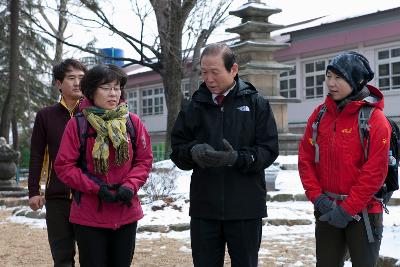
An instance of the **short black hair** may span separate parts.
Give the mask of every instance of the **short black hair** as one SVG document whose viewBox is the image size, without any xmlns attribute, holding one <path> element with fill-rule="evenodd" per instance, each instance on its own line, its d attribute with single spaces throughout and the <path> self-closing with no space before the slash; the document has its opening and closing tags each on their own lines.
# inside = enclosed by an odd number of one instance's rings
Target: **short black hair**
<svg viewBox="0 0 400 267">
<path fill-rule="evenodd" d="M 90 69 L 84 76 L 80 84 L 83 95 L 90 100 L 93 101 L 93 97 L 95 92 L 98 88 L 98 87 L 102 85 L 116 80 L 119 85 L 120 85 L 121 89 L 121 99 L 124 100 L 124 91 L 123 89 L 127 81 L 127 74 L 119 67 L 115 65 L 111 64 L 98 64 Z"/>
<path fill-rule="evenodd" d="M 206 46 L 203 51 L 200 58 L 200 64 L 203 57 L 203 56 L 214 55 L 218 55 L 222 53 L 222 57 L 224 62 L 224 65 L 227 71 L 230 72 L 235 62 L 236 64 L 236 57 L 234 53 L 228 45 L 224 43 L 214 43 Z"/>
<path fill-rule="evenodd" d="M 64 79 L 67 72 L 71 71 L 71 68 L 77 69 L 82 71 L 86 74 L 87 70 L 86 66 L 79 61 L 75 59 L 70 58 L 64 60 L 53 66 L 53 73 L 54 81 L 58 80 L 62 82 Z"/>
</svg>

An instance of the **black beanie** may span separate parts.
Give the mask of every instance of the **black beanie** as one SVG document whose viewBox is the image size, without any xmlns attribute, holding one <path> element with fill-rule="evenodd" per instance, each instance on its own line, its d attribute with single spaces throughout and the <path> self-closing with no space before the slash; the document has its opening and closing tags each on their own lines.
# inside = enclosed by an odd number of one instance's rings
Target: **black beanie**
<svg viewBox="0 0 400 267">
<path fill-rule="evenodd" d="M 332 59 L 330 63 L 327 67 L 327 71 L 330 70 L 334 72 L 337 75 L 345 79 L 350 85 L 353 89 L 352 94 L 353 94 L 361 90 L 368 82 L 372 80 L 374 76 L 374 72 L 370 68 L 368 60 L 362 55 L 355 52 L 351 51 L 349 52 L 345 52 L 336 56 Z"/>
</svg>

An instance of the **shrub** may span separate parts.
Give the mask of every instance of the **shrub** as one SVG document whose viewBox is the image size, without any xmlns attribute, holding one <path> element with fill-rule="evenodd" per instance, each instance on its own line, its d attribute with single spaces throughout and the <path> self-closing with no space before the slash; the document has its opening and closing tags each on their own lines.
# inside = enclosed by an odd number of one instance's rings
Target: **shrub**
<svg viewBox="0 0 400 267">
<path fill-rule="evenodd" d="M 158 200 L 170 195 L 176 188 L 176 174 L 173 169 L 167 168 L 153 168 L 148 179 L 146 183 L 142 188 L 148 197 L 153 201 Z"/>
</svg>

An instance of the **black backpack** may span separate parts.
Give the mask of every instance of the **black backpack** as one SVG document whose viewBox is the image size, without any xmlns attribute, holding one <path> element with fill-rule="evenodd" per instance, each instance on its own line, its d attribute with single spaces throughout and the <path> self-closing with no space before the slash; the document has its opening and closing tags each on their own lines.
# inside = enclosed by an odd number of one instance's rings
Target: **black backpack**
<svg viewBox="0 0 400 267">
<path fill-rule="evenodd" d="M 392 128 L 390 140 L 389 157 L 388 172 L 384 183 L 380 190 L 374 196 L 383 203 L 387 213 L 386 205 L 389 201 L 394 191 L 398 190 L 399 188 L 398 171 L 400 155 L 400 131 L 397 125 L 394 121 L 387 117 L 386 117 Z M 366 161 L 368 157 L 369 133 L 369 128 L 368 121 L 372 114 L 374 107 L 365 105 L 360 108 L 358 119 L 361 143 L 363 147 L 364 151 L 364 157 Z"/>
<path fill-rule="evenodd" d="M 394 191 L 399 189 L 398 171 L 400 155 L 400 132 L 398 127 L 394 121 L 386 117 L 392 128 L 390 142 L 389 157 L 388 172 L 384 183 L 380 190 L 375 194 L 375 198 L 382 203 L 386 213 L 388 213 L 386 206 Z M 358 123 L 359 127 L 360 139 L 364 152 L 364 160 L 368 160 L 368 152 L 370 140 L 370 136 L 369 132 L 370 128 L 368 122 L 375 108 L 373 106 L 363 105 L 360 109 L 358 117 Z M 320 121 L 327 109 L 325 105 L 323 105 L 317 116 L 316 120 L 312 123 L 313 133 L 312 139 L 315 147 L 315 163 L 319 162 L 319 148 L 316 142 L 318 131 L 317 131 Z"/>
<path fill-rule="evenodd" d="M 79 134 L 80 148 L 79 150 L 80 154 L 78 160 L 78 167 L 81 168 L 84 173 L 93 181 L 97 184 L 101 185 L 105 184 L 104 181 L 89 173 L 87 169 L 86 160 L 86 154 L 87 138 L 90 137 L 96 138 L 96 132 L 92 133 L 89 133 L 89 128 L 88 122 L 84 116 L 83 113 L 79 112 L 75 116 L 77 124 L 78 136 Z M 128 117 L 126 123 L 126 128 L 131 140 L 132 149 L 133 153 L 133 159 L 135 156 L 135 147 L 136 141 L 135 143 L 136 138 L 134 126 L 131 116 L 128 113 Z M 75 200 L 79 205 L 82 192 L 74 190 L 73 195 Z M 119 185 L 114 185 L 117 186 Z"/>
</svg>

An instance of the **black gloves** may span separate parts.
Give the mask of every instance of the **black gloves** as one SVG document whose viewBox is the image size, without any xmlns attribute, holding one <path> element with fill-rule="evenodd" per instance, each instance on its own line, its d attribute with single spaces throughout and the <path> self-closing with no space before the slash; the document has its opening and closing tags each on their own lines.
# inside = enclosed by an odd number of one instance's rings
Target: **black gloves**
<svg viewBox="0 0 400 267">
<path fill-rule="evenodd" d="M 334 202 L 331 200 L 329 198 L 326 194 L 322 194 L 315 200 L 314 205 L 315 210 L 319 211 L 322 215 L 325 214 L 330 211 L 334 208 Z"/>
<path fill-rule="evenodd" d="M 349 222 L 353 220 L 353 217 L 348 214 L 341 206 L 336 206 L 334 209 L 321 216 L 320 216 L 319 220 L 328 222 L 329 224 L 338 228 L 345 228 L 348 224 Z"/>
<path fill-rule="evenodd" d="M 116 184 L 112 185 L 102 184 L 99 189 L 98 194 L 99 199 L 108 203 L 112 203 L 114 202 L 121 201 L 121 202 L 129 207 L 132 206 L 131 201 L 134 195 L 134 193 L 130 188 L 123 186 L 118 185 Z M 112 192 L 116 190 L 116 194 Z"/>
<path fill-rule="evenodd" d="M 98 197 L 102 200 L 106 202 L 111 203 L 116 201 L 116 197 L 114 193 L 112 193 L 106 184 L 102 184 L 98 192 Z"/>
<path fill-rule="evenodd" d="M 205 153 L 205 157 L 210 163 L 211 161 L 211 167 L 215 167 L 230 166 L 234 165 L 238 157 L 238 153 L 233 148 L 229 142 L 225 139 L 222 139 L 223 143 L 225 147 L 225 151 L 218 151 L 206 150 Z"/>
<path fill-rule="evenodd" d="M 124 186 L 120 186 L 117 190 L 116 196 L 116 200 L 121 202 L 129 207 L 132 205 L 131 202 L 132 199 L 134 195 L 134 192 L 129 188 Z"/>
<path fill-rule="evenodd" d="M 223 143 L 225 147 L 225 151 L 215 151 L 213 147 L 205 143 L 203 144 L 198 144 L 192 147 L 191 151 L 192 159 L 202 168 L 211 167 L 215 167 L 230 166 L 234 165 L 238 157 L 238 153 L 237 153 L 226 139 L 222 139 Z"/>
<path fill-rule="evenodd" d="M 194 162 L 202 168 L 209 167 L 210 167 L 209 164 L 212 163 L 210 160 L 205 157 L 206 150 L 213 151 L 214 151 L 214 148 L 209 145 L 205 143 L 204 144 L 200 144 L 194 145 L 191 149 L 191 155 Z"/>
</svg>

